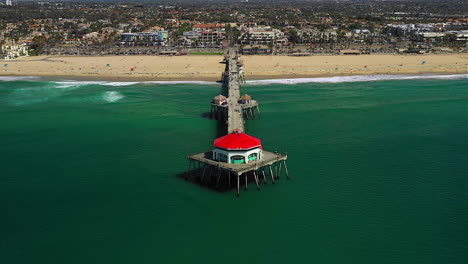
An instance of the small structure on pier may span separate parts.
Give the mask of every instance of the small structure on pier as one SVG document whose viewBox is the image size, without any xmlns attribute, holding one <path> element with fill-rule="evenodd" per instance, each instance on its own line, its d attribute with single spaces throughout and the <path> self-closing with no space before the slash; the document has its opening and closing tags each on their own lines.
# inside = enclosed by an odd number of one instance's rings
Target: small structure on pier
<svg viewBox="0 0 468 264">
<path fill-rule="evenodd" d="M 241 98 L 240 103 L 243 104 L 248 104 L 250 103 L 252 99 L 250 95 L 246 94 L 242 95 Z"/>
<path fill-rule="evenodd" d="M 220 94 L 220 95 L 215 96 L 213 100 L 212 99 L 212 104 L 217 105 L 222 105 L 226 103 L 227 103 L 227 98 L 224 96 Z"/>
<path fill-rule="evenodd" d="M 247 164 L 262 159 L 262 152 L 263 148 L 260 139 L 251 136 L 244 133 L 238 129 L 237 129 L 232 133 L 214 140 L 214 148 L 212 151 L 214 160 L 234 164 Z"/>
</svg>

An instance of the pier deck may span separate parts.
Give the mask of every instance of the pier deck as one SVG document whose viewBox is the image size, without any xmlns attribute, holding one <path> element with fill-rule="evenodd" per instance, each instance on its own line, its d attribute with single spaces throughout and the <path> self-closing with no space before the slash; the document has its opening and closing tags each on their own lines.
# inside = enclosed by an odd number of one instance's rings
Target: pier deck
<svg viewBox="0 0 468 264">
<path fill-rule="evenodd" d="M 231 172 L 235 175 L 242 175 L 242 174 L 250 171 L 259 169 L 263 167 L 271 165 L 276 162 L 284 160 L 287 160 L 287 155 L 277 154 L 279 153 L 274 153 L 266 151 L 263 151 L 263 158 L 257 161 L 245 164 L 234 164 L 222 162 L 215 161 L 211 159 L 211 151 L 207 152 L 190 155 L 188 156 L 189 160 L 192 160 L 200 162 Z"/>
<path fill-rule="evenodd" d="M 241 104 L 239 103 L 240 97 L 240 86 L 238 68 L 238 56 L 236 48 L 230 48 L 228 52 L 229 57 L 228 61 L 229 69 L 228 96 L 229 100 L 228 105 L 228 129 L 227 134 L 232 133 L 235 129 L 239 129 L 244 132 L 244 123 Z"/>
</svg>

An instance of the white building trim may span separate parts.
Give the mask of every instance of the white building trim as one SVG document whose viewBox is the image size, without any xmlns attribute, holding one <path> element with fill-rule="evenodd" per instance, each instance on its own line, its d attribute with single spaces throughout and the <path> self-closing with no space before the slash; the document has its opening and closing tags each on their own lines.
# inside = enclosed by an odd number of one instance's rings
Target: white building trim
<svg viewBox="0 0 468 264">
<path fill-rule="evenodd" d="M 212 152 L 213 156 L 213 160 L 222 161 L 229 163 L 232 163 L 231 158 L 235 156 L 240 156 L 244 157 L 245 164 L 246 163 L 250 163 L 256 161 L 254 160 L 250 161 L 249 160 L 249 156 L 253 154 L 257 154 L 257 158 L 256 160 L 258 160 L 262 159 L 262 155 L 263 155 L 262 151 L 263 150 L 258 147 L 248 150 L 229 150 L 218 148 L 215 147 Z M 222 158 L 225 157 L 225 159 Z"/>
</svg>

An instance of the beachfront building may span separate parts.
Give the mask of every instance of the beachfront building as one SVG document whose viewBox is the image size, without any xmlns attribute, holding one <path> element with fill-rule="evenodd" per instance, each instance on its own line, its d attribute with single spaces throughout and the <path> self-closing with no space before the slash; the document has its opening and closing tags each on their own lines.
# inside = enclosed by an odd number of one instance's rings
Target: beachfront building
<svg viewBox="0 0 468 264">
<path fill-rule="evenodd" d="M 192 26 L 192 31 L 199 31 L 197 32 L 204 31 L 211 31 L 220 30 L 224 30 L 225 26 L 225 24 L 218 23 L 214 24 L 215 23 L 211 24 L 196 24 Z"/>
<path fill-rule="evenodd" d="M 157 31 L 140 32 L 134 33 L 125 33 L 121 34 L 121 41 L 124 43 L 146 43 L 163 44 L 168 38 L 168 31 L 159 30 Z"/>
<path fill-rule="evenodd" d="M 209 30 L 205 31 L 202 31 L 198 40 L 198 43 L 203 46 L 211 46 L 220 45 L 221 43 L 225 38 L 225 32 L 223 31 L 217 30 L 211 31 L 213 30 Z"/>
<path fill-rule="evenodd" d="M 271 54 L 273 50 L 272 47 L 265 45 L 242 45 L 241 48 L 241 53 L 246 55 L 259 54 Z"/>
<path fill-rule="evenodd" d="M 314 28 L 307 28 L 303 29 L 297 30 L 297 35 L 298 33 L 300 43 L 325 43 L 336 42 L 338 38 L 338 35 L 336 30 L 332 29 L 327 29 L 322 31 L 318 29 Z"/>
<path fill-rule="evenodd" d="M 240 37 L 240 43 L 243 45 L 283 45 L 287 44 L 287 39 L 282 31 L 273 28 L 268 26 L 261 27 L 251 27 L 244 31 Z"/>
<path fill-rule="evenodd" d="M 225 34 L 224 30 L 207 30 L 203 31 L 188 31 L 184 32 L 182 37 L 182 42 L 186 45 L 194 45 L 200 47 L 210 47 L 217 46 L 221 45 L 225 38 Z"/>
<path fill-rule="evenodd" d="M 6 39 L 5 44 L 1 45 L 1 58 L 7 60 L 11 60 L 16 59 L 20 57 L 27 56 L 29 56 L 29 51 L 27 46 L 23 44 L 17 44 L 15 40 L 7 40 Z"/>
<path fill-rule="evenodd" d="M 237 129 L 232 133 L 214 140 L 214 149 L 212 150 L 212 154 L 213 160 L 234 164 L 242 164 L 254 162 L 258 160 L 262 159 L 262 155 L 263 149 L 260 139 L 251 136 L 244 133 L 241 130 Z"/>
<path fill-rule="evenodd" d="M 458 31 L 454 32 L 457 41 L 463 41 L 467 43 L 468 43 L 468 30 L 461 30 L 463 31 Z"/>
<path fill-rule="evenodd" d="M 463 31 L 459 31 L 437 32 L 421 32 L 416 35 L 416 39 L 421 41 L 422 40 L 428 42 L 441 42 L 445 40 L 450 39 L 454 41 L 464 41 L 464 42 L 468 41 L 468 30 L 461 30 Z"/>
<path fill-rule="evenodd" d="M 213 47 L 221 45 L 225 38 L 225 31 L 224 24 L 195 24 L 192 28 L 192 30 L 184 32 L 181 38 L 184 45 L 192 46 L 205 47 Z"/>
</svg>

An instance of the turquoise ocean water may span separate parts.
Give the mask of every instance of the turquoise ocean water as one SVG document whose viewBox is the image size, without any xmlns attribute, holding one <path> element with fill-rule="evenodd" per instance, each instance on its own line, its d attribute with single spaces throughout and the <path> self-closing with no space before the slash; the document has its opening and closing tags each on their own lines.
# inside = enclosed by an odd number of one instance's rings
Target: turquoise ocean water
<svg viewBox="0 0 468 264">
<path fill-rule="evenodd" d="M 234 191 L 214 192 L 176 177 L 188 168 L 186 155 L 209 150 L 216 135 L 217 122 L 206 118 L 210 99 L 219 92 L 220 85 L 211 83 L 146 83 L 50 81 L 33 78 L 3 78 L 0 84 L 0 263 L 349 263 L 468 263 L 468 79 L 465 75 L 433 78 L 401 76 L 343 77 L 300 80 L 260 81 L 250 82 L 241 88 L 260 102 L 261 119 L 246 121 L 246 132 L 261 139 L 265 149 L 289 153 L 288 166 L 292 181 L 281 179 L 275 184 L 261 185 L 260 193 L 252 186 L 237 199 Z"/>
</svg>

